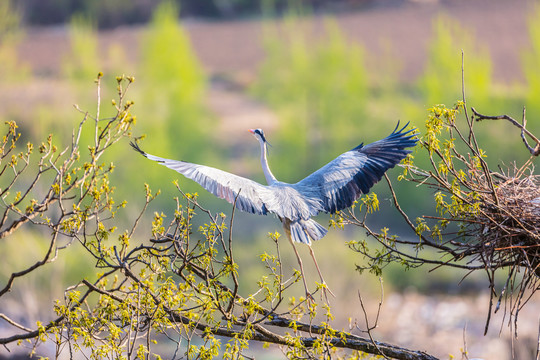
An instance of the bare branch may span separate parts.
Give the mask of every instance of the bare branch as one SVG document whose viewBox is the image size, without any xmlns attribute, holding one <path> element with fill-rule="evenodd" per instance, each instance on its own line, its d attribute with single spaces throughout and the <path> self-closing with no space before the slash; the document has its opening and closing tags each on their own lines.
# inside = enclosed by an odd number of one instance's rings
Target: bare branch
<svg viewBox="0 0 540 360">
<path fill-rule="evenodd" d="M 521 137 L 526 147 L 533 156 L 537 156 L 540 155 L 540 140 L 536 136 L 526 129 L 526 123 L 525 106 L 523 110 L 522 124 L 521 124 L 511 117 L 507 115 L 490 116 L 481 114 L 477 112 L 474 108 L 471 108 L 475 116 L 475 121 L 490 120 L 507 120 L 513 125 L 521 129 Z M 525 136 L 525 135 L 529 136 L 536 144 L 534 147 L 530 146 Z"/>
</svg>

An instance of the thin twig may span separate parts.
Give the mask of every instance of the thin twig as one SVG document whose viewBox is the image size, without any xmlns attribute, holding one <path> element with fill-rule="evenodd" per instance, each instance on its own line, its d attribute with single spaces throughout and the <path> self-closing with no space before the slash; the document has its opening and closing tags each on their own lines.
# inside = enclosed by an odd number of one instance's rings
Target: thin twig
<svg viewBox="0 0 540 360">
<path fill-rule="evenodd" d="M 358 291 L 358 295 L 361 307 L 364 315 L 364 319 L 366 324 L 366 331 L 365 331 L 368 335 L 372 343 L 376 348 L 379 351 L 380 355 L 389 360 L 389 359 L 383 352 L 375 341 L 372 335 L 372 330 L 378 326 L 378 320 L 383 299 L 383 291 L 382 280 L 380 277 L 379 279 L 381 286 L 381 297 L 378 305 L 378 309 L 375 322 L 373 326 L 369 326 L 369 321 L 367 313 L 360 291 Z"/>
<path fill-rule="evenodd" d="M 526 126 L 525 107 L 523 113 L 523 124 L 521 124 L 511 117 L 507 115 L 490 116 L 481 114 L 476 111 L 473 106 L 472 110 L 475 116 L 476 121 L 487 120 L 506 120 L 515 126 L 521 129 L 521 136 L 524 143 L 527 148 L 532 155 L 536 156 L 540 155 L 540 140 L 525 127 Z M 531 138 L 536 144 L 534 148 L 529 145 L 525 137 L 525 134 Z"/>
</svg>

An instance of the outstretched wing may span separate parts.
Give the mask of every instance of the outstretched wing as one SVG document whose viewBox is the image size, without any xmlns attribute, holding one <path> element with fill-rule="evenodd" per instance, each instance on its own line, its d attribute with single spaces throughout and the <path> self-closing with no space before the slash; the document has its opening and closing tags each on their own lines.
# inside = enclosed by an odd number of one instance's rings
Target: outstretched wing
<svg viewBox="0 0 540 360">
<path fill-rule="evenodd" d="M 214 168 L 182 161 L 172 160 L 159 157 L 149 154 L 140 149 L 137 144 L 131 142 L 130 144 L 133 148 L 144 156 L 182 174 L 186 177 L 198 183 L 209 192 L 218 197 L 227 201 L 232 204 L 236 201 L 236 207 L 243 211 L 261 215 L 265 215 L 272 210 L 267 207 L 266 203 L 271 192 L 270 188 L 254 181 Z"/>
<path fill-rule="evenodd" d="M 371 187 L 380 180 L 386 171 L 396 165 L 410 153 L 406 148 L 413 147 L 418 141 L 412 133 L 415 129 L 404 131 L 408 124 L 399 130 L 399 122 L 392 134 L 385 138 L 365 146 L 361 144 L 355 148 L 341 155 L 326 165 L 292 186 L 307 197 L 319 197 L 321 206 L 320 211 L 332 213 L 348 207 L 363 194 L 368 193 Z"/>
</svg>

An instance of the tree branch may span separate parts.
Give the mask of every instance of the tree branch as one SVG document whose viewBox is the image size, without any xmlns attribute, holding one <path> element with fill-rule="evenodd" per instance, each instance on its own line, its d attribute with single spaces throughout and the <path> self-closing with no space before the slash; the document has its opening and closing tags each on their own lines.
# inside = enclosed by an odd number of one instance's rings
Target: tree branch
<svg viewBox="0 0 540 360">
<path fill-rule="evenodd" d="M 526 124 L 527 122 L 525 114 L 525 106 L 523 110 L 522 124 L 521 124 L 511 117 L 507 115 L 489 116 L 478 113 L 472 106 L 472 110 L 475 116 L 475 121 L 490 120 L 506 120 L 515 126 L 521 129 L 521 137 L 525 145 L 529 151 L 534 157 L 540 155 L 540 140 L 536 136 L 526 129 Z M 529 136 L 536 144 L 534 148 L 530 146 L 525 136 L 525 135 Z"/>
<path fill-rule="evenodd" d="M 414 351 L 386 343 L 376 341 L 374 342 L 370 339 L 361 337 L 345 332 L 338 331 L 330 340 L 331 344 L 337 347 L 357 350 L 376 355 L 385 355 L 392 358 L 402 360 L 435 360 L 438 358 L 421 351 Z M 329 328 L 300 322 L 280 317 L 277 317 L 264 323 L 269 325 L 287 328 L 294 328 L 302 331 L 321 335 L 327 333 Z M 307 347 L 312 347 L 318 338 L 314 337 L 301 338 L 303 345 Z"/>
</svg>

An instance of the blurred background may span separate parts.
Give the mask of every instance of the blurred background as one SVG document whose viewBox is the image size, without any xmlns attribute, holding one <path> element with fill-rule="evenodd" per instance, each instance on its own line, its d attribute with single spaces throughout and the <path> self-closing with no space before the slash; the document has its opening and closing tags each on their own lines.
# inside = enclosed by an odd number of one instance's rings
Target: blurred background
<svg viewBox="0 0 540 360">
<path fill-rule="evenodd" d="M 540 7 L 535 1 L 485 0 L 318 0 L 304 1 L 190 0 L 168 1 L 136 0 L 1 0 L 0 5 L 0 121 L 16 120 L 26 141 L 41 143 L 52 131 L 58 144 L 70 144 L 73 129 L 82 119 L 72 105 L 96 113 L 96 92 L 94 81 L 98 72 L 104 72 L 101 117 L 115 113 L 109 104 L 116 94 L 116 75 L 127 74 L 137 79 L 127 96 L 135 102 L 136 125 L 133 136 L 146 135 L 141 148 L 159 156 L 201 163 L 264 182 L 259 160 L 259 145 L 246 129 L 263 127 L 270 143 L 269 163 L 278 180 L 295 182 L 361 142 L 370 143 L 390 134 L 399 120 L 422 128 L 429 107 L 439 103 L 451 106 L 462 98 L 461 74 L 463 50 L 466 100 L 480 112 L 493 115 L 507 114 L 519 119 L 525 105 L 531 132 L 540 134 Z M 488 306 L 488 283 L 482 274 L 473 274 L 460 283 L 462 271 L 411 269 L 391 265 L 383 271 L 385 295 L 375 339 L 430 353 L 441 358 L 462 357 L 461 349 L 467 347 L 470 357 L 493 359 L 533 359 L 537 344 L 540 298 L 533 298 L 520 315 L 519 340 L 512 340 L 503 312 L 494 316 L 488 336 L 483 336 Z M 358 297 L 360 291 L 374 319 L 380 295 L 379 278 L 354 270 L 364 260 L 344 243 L 365 236 L 359 229 L 331 230 L 328 236 L 313 246 L 326 279 L 337 298 L 331 301 L 336 319 L 333 327 L 347 329 L 350 323 L 365 327 Z M 177 192 L 171 181 L 178 179 L 184 192 L 198 192 L 204 207 L 230 215 L 231 207 L 177 174 L 135 155 L 126 141 L 117 144 L 109 160 L 115 162 L 116 201 L 127 200 L 129 205 L 118 217 L 128 227 L 144 204 L 144 182 L 163 193 L 148 211 L 171 212 Z M 38 319 L 53 317 L 52 303 L 63 296 L 65 287 L 95 272 L 91 259 L 86 260 L 83 250 L 74 246 L 65 255 L 15 289 L 1 306 L 30 327 Z M 258 256 L 274 247 L 266 233 L 282 230 L 277 218 L 236 213 L 234 231 L 243 292 L 252 290 L 265 269 Z M 491 165 L 524 162 L 529 156 L 515 127 L 499 122 L 477 124 L 477 133 Z M 0 241 L 0 282 L 13 270 L 33 262 L 42 254 L 39 238 L 48 235 L 28 231 L 15 241 Z M 400 182 L 396 186 L 404 209 L 414 216 L 432 211 L 432 195 Z M 386 226 L 399 233 L 406 228 L 392 208 L 386 184 L 380 183 L 373 188 L 381 200 L 381 211 L 373 220 L 376 229 Z M 283 241 L 282 252 L 288 272 L 297 266 L 293 253 Z M 313 265 L 306 260 L 307 273 L 317 279 Z M 303 295 L 303 287 L 298 283 L 294 295 Z M 400 172 L 394 168 L 389 175 L 394 180 Z M 309 260 L 308 250 L 302 247 L 302 256 Z M 329 218 L 322 216 L 318 220 L 325 225 Z M 140 241 L 150 236 L 141 232 Z"/>
</svg>

